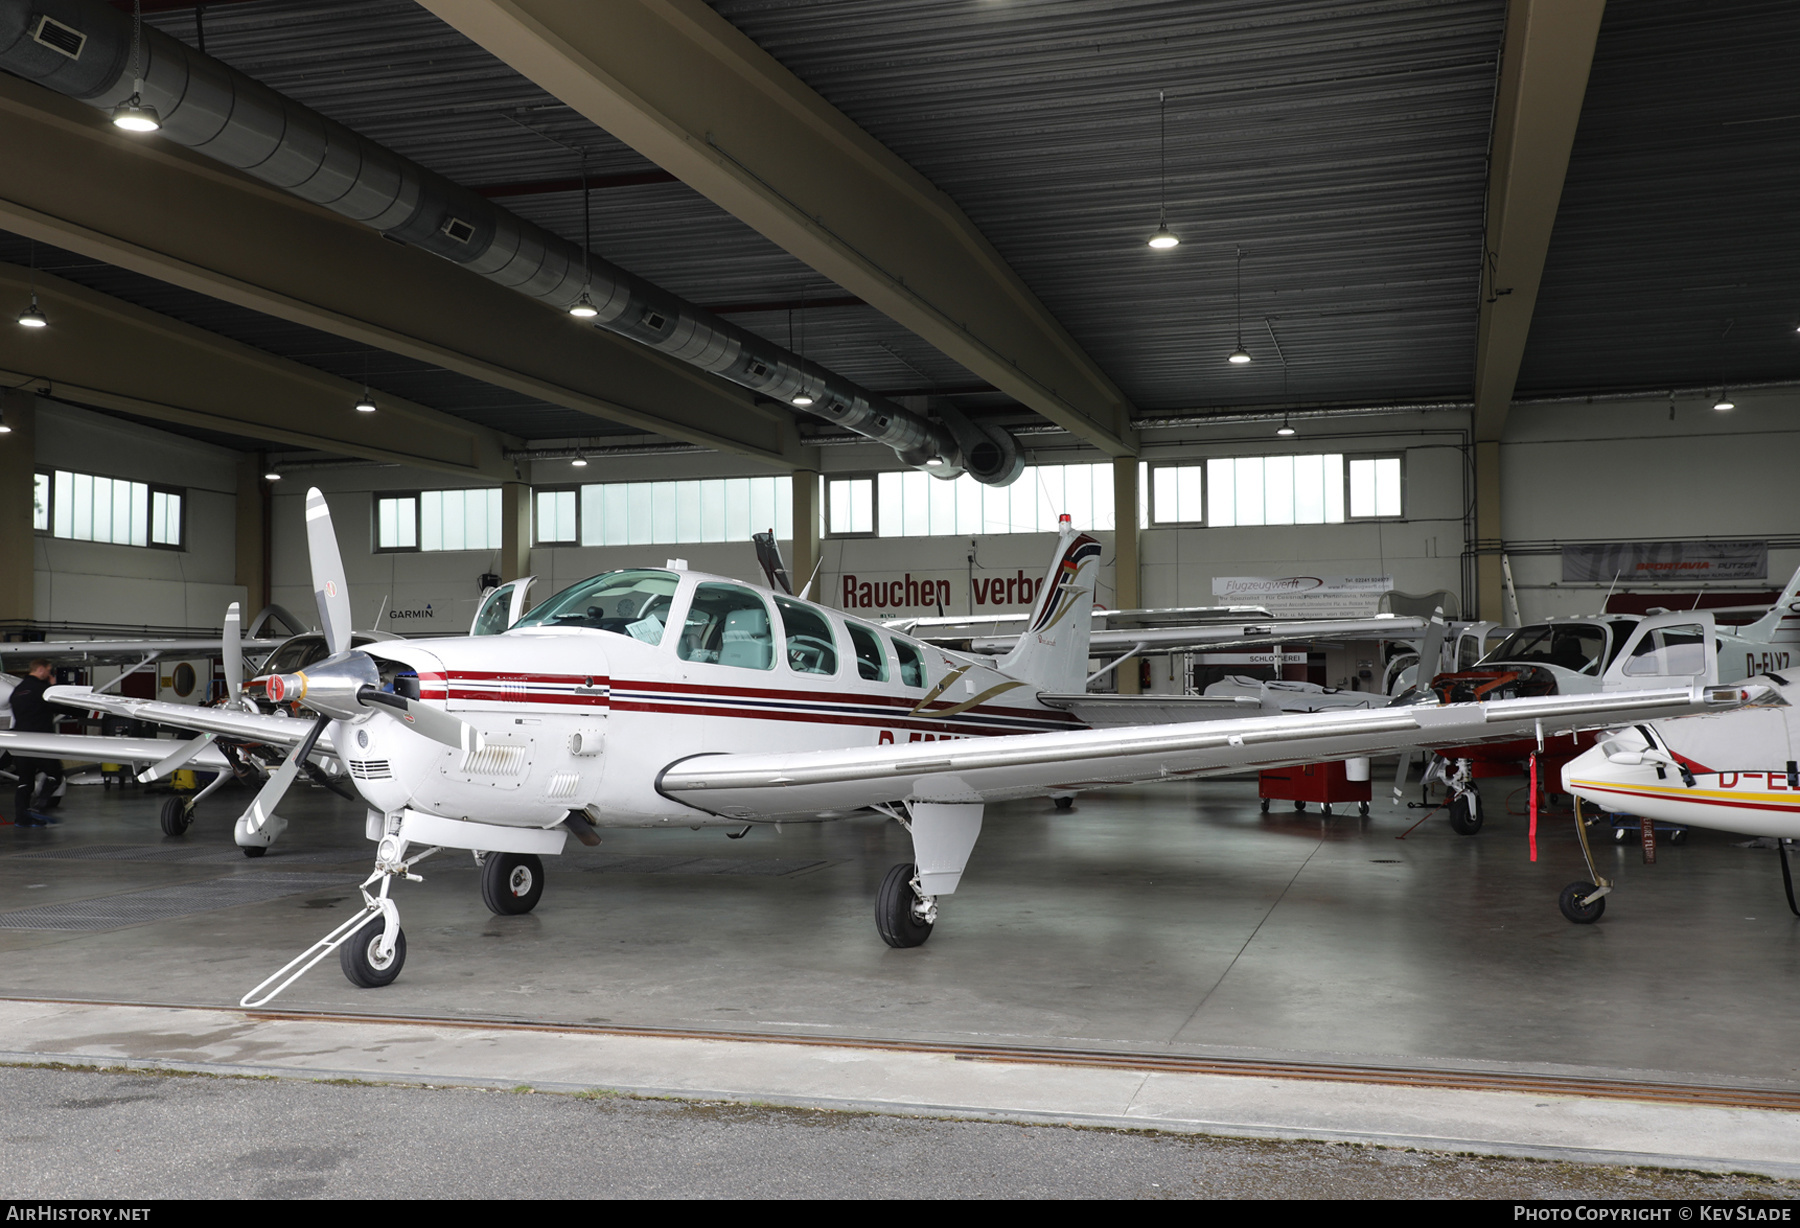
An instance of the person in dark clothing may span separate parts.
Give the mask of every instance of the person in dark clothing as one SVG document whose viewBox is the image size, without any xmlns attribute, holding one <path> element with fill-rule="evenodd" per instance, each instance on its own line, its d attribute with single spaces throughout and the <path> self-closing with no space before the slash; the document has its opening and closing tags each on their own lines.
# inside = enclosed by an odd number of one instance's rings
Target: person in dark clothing
<svg viewBox="0 0 1800 1228">
<path fill-rule="evenodd" d="M 55 679 L 51 661 L 40 658 L 30 662 L 28 675 L 15 687 L 11 697 L 14 730 L 48 733 L 53 732 L 54 708 L 43 696 Z M 45 775 L 44 795 L 51 794 L 63 776 L 59 759 L 14 758 L 14 769 L 19 779 L 14 792 L 15 822 L 18 826 L 49 826 L 58 821 L 31 808 L 38 775 Z"/>
</svg>

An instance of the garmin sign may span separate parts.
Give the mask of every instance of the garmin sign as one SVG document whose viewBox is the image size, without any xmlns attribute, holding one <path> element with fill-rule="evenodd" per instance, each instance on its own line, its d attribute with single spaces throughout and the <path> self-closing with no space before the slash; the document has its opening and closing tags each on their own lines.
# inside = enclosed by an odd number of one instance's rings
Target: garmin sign
<svg viewBox="0 0 1800 1228">
<path fill-rule="evenodd" d="M 434 612 L 431 604 L 427 603 L 423 608 L 395 609 L 388 612 L 387 617 L 390 621 L 401 620 L 430 620 L 434 618 Z"/>
</svg>

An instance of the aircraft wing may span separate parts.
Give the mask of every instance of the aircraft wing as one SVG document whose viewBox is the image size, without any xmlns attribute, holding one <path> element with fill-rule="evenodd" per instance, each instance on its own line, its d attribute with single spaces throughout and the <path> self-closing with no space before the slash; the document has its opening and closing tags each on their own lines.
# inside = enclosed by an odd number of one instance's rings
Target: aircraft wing
<svg viewBox="0 0 1800 1228">
<path fill-rule="evenodd" d="M 1166 652 L 1325 639 L 1359 639 L 1418 638 L 1430 620 L 1417 617 L 1384 615 L 1367 618 L 1328 620 L 1257 621 L 1174 627 L 1122 628 L 1092 631 L 1089 650 L 1096 656 L 1127 652 L 1138 646 L 1151 655 Z M 995 635 L 971 639 L 971 652 L 994 654 L 1008 652 L 1017 641 L 1018 635 Z"/>
<path fill-rule="evenodd" d="M 1409 747 L 1448 747 L 1532 737 L 1540 724 L 1546 740 L 1583 730 L 1734 708 L 1762 697 L 1770 688 L 1738 685 L 1351 710 L 1118 729 L 1104 729 L 891 745 L 811 753 L 705 754 L 678 760 L 664 770 L 657 787 L 664 795 L 712 814 L 733 818 L 772 818 L 841 812 L 903 800 L 951 802 L 996 801 L 1127 782 L 1198 777 L 1268 767 L 1378 755 Z"/>
<path fill-rule="evenodd" d="M 121 763 L 144 764 L 159 762 L 182 748 L 182 741 L 167 739 L 54 734 L 19 731 L 0 731 L 0 752 L 9 752 L 16 756 L 52 758 L 81 763 Z M 230 766 L 222 752 L 209 744 L 187 761 L 186 766 L 207 770 L 230 770 Z"/>
<path fill-rule="evenodd" d="M 174 658 L 216 656 L 222 653 L 222 639 L 216 637 L 209 639 L 153 639 L 139 640 L 107 639 L 0 643 L 0 663 L 18 667 L 19 662 L 39 658 L 60 662 L 105 663 L 138 663 L 147 658 Z M 252 656 L 270 653 L 282 644 L 284 640 L 263 638 L 242 640 L 243 652 Z"/>
<path fill-rule="evenodd" d="M 309 720 L 232 710 L 147 700 L 97 693 L 88 687 L 54 686 L 47 689 L 45 698 L 66 707 L 95 711 L 196 732 L 210 732 L 232 740 L 286 746 L 298 744 L 306 737 L 313 723 Z M 320 748 L 333 750 L 328 729 L 319 741 Z"/>
</svg>

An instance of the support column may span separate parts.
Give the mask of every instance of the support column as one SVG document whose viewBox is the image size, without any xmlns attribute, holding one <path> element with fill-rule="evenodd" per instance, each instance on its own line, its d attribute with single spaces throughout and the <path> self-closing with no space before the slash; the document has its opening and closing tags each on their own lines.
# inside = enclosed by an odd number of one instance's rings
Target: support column
<svg viewBox="0 0 1800 1228">
<path fill-rule="evenodd" d="M 36 396 L 19 390 L 6 390 L 0 405 L 9 434 L 0 434 L 0 625 L 29 622 L 34 619 L 35 536 L 34 531 L 35 418 Z"/>
<path fill-rule="evenodd" d="M 267 554 L 269 538 L 265 521 L 268 483 L 264 480 L 266 457 L 260 453 L 252 453 L 240 458 L 237 467 L 235 566 L 235 582 L 245 589 L 245 607 L 241 613 L 245 627 L 269 602 L 269 561 Z"/>
<path fill-rule="evenodd" d="M 1505 617 L 1501 562 L 1502 542 L 1500 472 L 1500 442 L 1480 441 L 1475 444 L 1476 507 L 1475 550 L 1478 618 L 1502 623 Z"/>
<path fill-rule="evenodd" d="M 802 591 L 813 578 L 821 557 L 820 548 L 821 489 L 820 475 L 816 470 L 796 469 L 792 475 L 792 500 L 791 513 L 793 537 L 789 562 L 789 574 L 797 592 Z M 821 599 L 823 595 L 816 586 L 809 595 L 814 600 Z"/>
<path fill-rule="evenodd" d="M 531 484 L 521 481 L 502 482 L 500 575 L 503 583 L 529 575 L 532 538 Z"/>
<path fill-rule="evenodd" d="M 1115 538 L 1115 608 L 1132 609 L 1142 607 L 1138 525 L 1139 511 L 1139 459 L 1128 455 L 1113 460 Z M 1135 658 L 1116 670 L 1118 694 L 1138 694 L 1141 668 Z"/>
</svg>

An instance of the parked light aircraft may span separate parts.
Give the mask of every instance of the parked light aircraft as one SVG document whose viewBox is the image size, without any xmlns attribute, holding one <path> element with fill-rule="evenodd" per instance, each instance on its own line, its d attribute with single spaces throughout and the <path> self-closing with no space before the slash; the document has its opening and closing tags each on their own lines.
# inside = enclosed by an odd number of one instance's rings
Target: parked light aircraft
<svg viewBox="0 0 1800 1228">
<path fill-rule="evenodd" d="M 1720 630 L 1711 611 L 1691 609 L 1648 616 L 1622 615 L 1582 616 L 1529 624 L 1518 629 L 1473 666 L 1434 677 L 1429 684 L 1443 702 L 1534 696 L 1612 693 L 1684 683 L 1699 685 L 1730 682 L 1791 667 L 1800 645 L 1800 574 L 1797 570 L 1780 599 L 1760 620 L 1733 631 Z M 1515 775 L 1535 751 L 1548 780 L 1594 743 L 1588 736 L 1539 745 L 1530 740 L 1442 750 L 1426 776 L 1448 785 L 1451 826 L 1461 834 L 1475 834 L 1484 822 L 1476 780 L 1485 775 Z"/>
<path fill-rule="evenodd" d="M 149 719 L 173 719 L 204 732 L 185 747 L 197 755 L 213 737 L 257 739 L 294 748 L 236 824 L 238 844 L 266 846 L 283 825 L 274 808 L 308 756 L 338 757 L 368 808 L 366 834 L 376 844 L 375 869 L 362 885 L 365 908 L 244 997 L 245 1005 L 264 1003 L 334 950 L 354 984 L 385 985 L 399 975 L 406 949 L 391 885 L 442 848 L 473 850 L 482 868 L 483 901 L 497 914 L 530 912 L 544 889 L 543 855 L 561 852 L 570 833 L 594 843 L 594 826 L 742 828 L 761 823 L 829 820 L 874 809 L 908 829 L 914 858 L 889 870 L 876 897 L 877 931 L 895 948 L 924 943 L 938 919 L 940 898 L 956 891 L 988 803 L 1137 781 L 1193 778 L 1257 767 L 1366 756 L 1409 745 L 1469 744 L 1541 728 L 1549 734 L 1737 706 L 1750 691 L 1694 687 L 1273 717 L 1121 729 L 1088 729 L 1036 697 L 1075 691 L 1087 664 L 1090 601 L 1101 544 L 1065 525 L 1025 637 L 998 662 L 947 653 L 771 589 L 674 568 L 613 571 L 565 588 L 499 635 L 350 646 L 348 602 L 338 547 L 323 495 L 311 490 L 305 510 L 316 597 L 333 655 L 312 668 L 266 679 L 270 699 L 303 702 L 322 715 L 310 722 L 226 708 L 191 710 L 61 686 L 48 693 L 55 702 Z"/>
<path fill-rule="evenodd" d="M 130 664 L 95 693 L 104 693 L 132 674 L 166 660 L 211 656 L 221 657 L 227 690 L 226 708 L 251 712 L 272 712 L 278 707 L 261 696 L 260 684 L 243 685 L 245 657 L 260 658 L 270 670 L 300 670 L 331 655 L 324 634 L 306 630 L 280 639 L 257 634 L 277 621 L 293 630 L 301 621 L 277 604 L 265 608 L 251 624 L 249 636 L 240 635 L 241 609 L 235 601 L 228 606 L 220 639 L 109 639 L 23 642 L 0 645 L 0 656 L 43 658 L 62 664 Z M 231 778 L 267 773 L 268 743 L 256 738 L 224 738 L 191 747 L 156 738 L 52 734 L 30 735 L 14 733 L 0 750 L 62 759 L 66 762 L 149 765 L 136 776 L 140 784 L 165 780 L 182 767 L 215 772 L 214 780 L 197 792 L 168 797 L 160 812 L 160 827 L 167 836 L 182 836 L 195 820 L 198 803 Z M 350 797 L 340 780 L 343 765 L 335 756 L 320 752 L 301 765 L 308 777 Z M 204 693 L 191 704 L 160 703 L 152 722 L 186 730 L 196 729 L 191 718 Z M 400 637 L 381 631 L 353 632 L 352 647 Z M 0 714 L 10 719 L 11 678 L 0 674 Z M 301 705 L 289 704 L 285 715 L 317 718 Z M 246 856 L 262 856 L 267 846 L 245 846 Z"/>
<path fill-rule="evenodd" d="M 1789 906 L 1798 916 L 1786 842 L 1800 837 L 1800 706 L 1800 686 L 1779 673 L 1767 673 L 1771 693 L 1756 705 L 1689 721 L 1633 725 L 1607 732 L 1563 769 L 1562 782 L 1568 793 L 1605 810 L 1673 823 L 1775 838 L 1779 850 Z M 1613 886 L 1594 869 L 1584 830 L 1582 842 L 1593 881 L 1573 883 L 1563 890 L 1560 904 L 1565 917 L 1582 924 L 1599 919 Z"/>
</svg>

